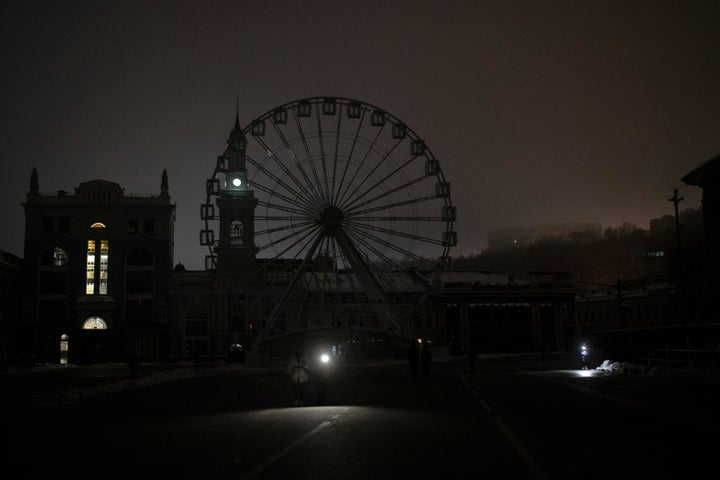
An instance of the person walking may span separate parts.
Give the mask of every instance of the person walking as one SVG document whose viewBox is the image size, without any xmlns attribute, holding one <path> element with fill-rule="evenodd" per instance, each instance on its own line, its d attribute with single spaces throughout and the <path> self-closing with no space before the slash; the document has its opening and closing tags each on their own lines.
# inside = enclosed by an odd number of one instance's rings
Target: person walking
<svg viewBox="0 0 720 480">
<path fill-rule="evenodd" d="M 290 377 L 292 384 L 295 406 L 300 406 L 304 405 L 305 386 L 309 379 L 309 375 L 308 371 L 309 365 L 302 346 L 297 344 L 295 351 L 291 355 L 288 363 L 287 374 Z"/>
</svg>

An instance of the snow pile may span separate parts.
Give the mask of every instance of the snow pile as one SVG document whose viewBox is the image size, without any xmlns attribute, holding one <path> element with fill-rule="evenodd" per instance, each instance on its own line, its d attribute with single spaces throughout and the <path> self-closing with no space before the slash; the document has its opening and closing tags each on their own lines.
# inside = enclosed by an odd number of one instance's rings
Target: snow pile
<svg viewBox="0 0 720 480">
<path fill-rule="evenodd" d="M 649 368 L 644 366 L 637 365 L 625 362 L 618 362 L 607 359 L 595 369 L 606 373 L 621 374 L 627 374 L 644 375 L 648 373 Z"/>
<path fill-rule="evenodd" d="M 668 368 L 655 366 L 651 367 L 644 365 L 640 365 L 624 362 L 618 362 L 607 359 L 595 369 L 606 373 L 651 376 L 651 375 L 660 376 L 668 376 L 672 375 L 683 376 L 692 376 L 715 377 L 720 378 L 720 372 L 716 369 L 698 369 L 691 366 L 679 368 Z"/>
</svg>

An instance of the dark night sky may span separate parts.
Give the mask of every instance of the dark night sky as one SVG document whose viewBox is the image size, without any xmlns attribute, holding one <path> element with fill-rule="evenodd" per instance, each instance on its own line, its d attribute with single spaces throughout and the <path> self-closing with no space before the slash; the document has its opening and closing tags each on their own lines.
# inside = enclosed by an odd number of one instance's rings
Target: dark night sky
<svg viewBox="0 0 720 480">
<path fill-rule="evenodd" d="M 24 200 L 32 167 L 38 167 L 41 191 L 71 190 L 83 181 L 101 178 L 119 183 L 131 194 L 159 194 L 162 169 L 166 168 L 177 209 L 175 259 L 190 268 L 201 268 L 206 248 L 199 246 L 200 206 L 205 200 L 204 181 L 211 173 L 234 121 L 237 97 L 242 124 L 277 106 L 303 97 L 336 96 L 353 98 L 381 107 L 402 120 L 425 139 L 453 186 L 453 203 L 457 205 L 459 244 L 452 255 L 478 253 L 487 246 L 487 231 L 515 225 L 567 221 L 594 221 L 605 227 L 630 222 L 648 229 L 648 219 L 672 213 L 670 198 L 675 187 L 685 199 L 680 208 L 698 208 L 701 190 L 682 184 L 681 177 L 720 151 L 720 2 L 683 1 L 373 1 L 202 1 L 18 1 L 2 5 L 2 107 L 1 176 L 4 182 L 0 223 L 5 230 L 0 248 L 23 257 Z"/>
</svg>

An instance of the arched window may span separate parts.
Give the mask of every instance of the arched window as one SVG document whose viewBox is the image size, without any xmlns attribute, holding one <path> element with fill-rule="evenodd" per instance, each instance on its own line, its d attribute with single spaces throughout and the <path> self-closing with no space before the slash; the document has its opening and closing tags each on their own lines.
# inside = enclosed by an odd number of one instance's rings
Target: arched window
<svg viewBox="0 0 720 480">
<path fill-rule="evenodd" d="M 86 319 L 83 323 L 82 328 L 84 330 L 103 330 L 107 329 L 107 324 L 101 317 L 95 316 L 91 316 Z"/>
<path fill-rule="evenodd" d="M 106 225 L 104 223 L 100 222 L 94 222 L 91 226 L 92 229 L 98 229 L 98 228 L 102 229 L 106 228 Z"/>
<path fill-rule="evenodd" d="M 59 247 L 55 246 L 47 249 L 40 255 L 40 266 L 38 274 L 38 293 L 47 294 L 63 295 L 67 294 L 68 284 L 68 257 L 66 251 Z"/>
<path fill-rule="evenodd" d="M 41 266 L 47 266 L 60 267 L 67 266 L 68 260 L 67 254 L 65 250 L 61 248 L 56 246 L 45 250 L 41 256 L 40 263 Z"/>
<path fill-rule="evenodd" d="M 230 224 L 230 229 L 229 236 L 230 244 L 237 245 L 243 245 L 244 230 L 244 226 L 242 221 L 238 220 L 233 220 Z"/>
</svg>

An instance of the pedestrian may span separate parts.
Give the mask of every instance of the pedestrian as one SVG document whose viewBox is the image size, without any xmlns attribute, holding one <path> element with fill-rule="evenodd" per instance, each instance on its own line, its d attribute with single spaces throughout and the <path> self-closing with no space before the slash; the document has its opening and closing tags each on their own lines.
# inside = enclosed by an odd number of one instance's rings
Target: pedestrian
<svg viewBox="0 0 720 480">
<path fill-rule="evenodd" d="M 432 363 L 432 354 L 430 348 L 428 344 L 424 342 L 422 345 L 421 359 L 423 368 L 424 376 L 425 379 L 428 380 L 430 375 L 430 370 Z"/>
<path fill-rule="evenodd" d="M 417 343 L 413 340 L 411 340 L 408 347 L 407 356 L 411 371 L 411 375 L 413 379 L 417 378 L 418 369 L 420 357 L 419 356 L 418 347 Z"/>
<path fill-rule="evenodd" d="M 309 366 L 302 345 L 297 345 L 295 350 L 291 355 L 288 363 L 287 374 L 290 377 L 292 384 L 295 406 L 300 406 L 304 405 L 305 386 L 309 379 L 309 375 L 308 370 Z"/>
<path fill-rule="evenodd" d="M 587 345 L 584 341 L 581 345 L 580 349 L 582 365 L 581 368 L 584 370 L 588 370 L 588 347 Z"/>
</svg>

